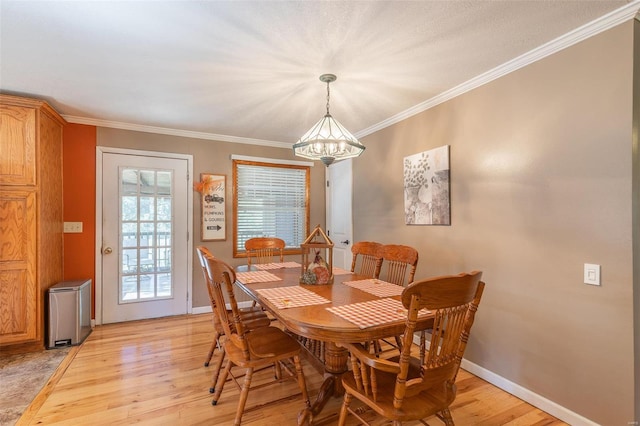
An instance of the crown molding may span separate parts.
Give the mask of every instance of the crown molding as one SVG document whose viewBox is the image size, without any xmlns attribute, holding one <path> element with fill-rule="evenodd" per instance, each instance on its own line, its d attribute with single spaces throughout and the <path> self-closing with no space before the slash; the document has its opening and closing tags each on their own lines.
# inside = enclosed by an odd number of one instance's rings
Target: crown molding
<svg viewBox="0 0 640 426">
<path fill-rule="evenodd" d="M 640 19 L 640 0 L 632 0 L 626 5 L 522 55 L 440 94 L 354 134 L 355 138 L 362 138 L 427 110 L 544 58 L 618 25 L 630 19 Z M 91 125 L 103 127 L 137 131 L 208 140 L 265 146 L 287 149 L 291 149 L 291 144 L 286 142 L 239 137 L 209 133 L 127 123 L 66 115 L 61 116 L 70 123 Z"/>
<path fill-rule="evenodd" d="M 357 138 L 361 138 L 411 117 L 499 78 L 571 46 L 633 18 L 639 19 L 640 0 L 634 0 L 626 5 L 614 11 L 580 27 L 520 56 L 429 99 L 423 102 L 354 134 Z"/>
<path fill-rule="evenodd" d="M 66 115 L 61 116 L 68 122 L 78 124 L 93 125 L 93 126 L 136 131 L 199 139 L 220 141 L 225 142 L 266 146 L 280 148 L 291 149 L 292 145 L 291 143 L 258 139 L 238 137 L 225 135 L 168 128 L 105 120 Z"/>
</svg>

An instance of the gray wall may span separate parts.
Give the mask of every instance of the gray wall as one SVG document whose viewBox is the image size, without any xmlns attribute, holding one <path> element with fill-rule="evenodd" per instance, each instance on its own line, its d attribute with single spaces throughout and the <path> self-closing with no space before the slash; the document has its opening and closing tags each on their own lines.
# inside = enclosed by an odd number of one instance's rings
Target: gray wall
<svg viewBox="0 0 640 426">
<path fill-rule="evenodd" d="M 404 121 L 363 138 L 367 149 L 363 156 L 354 161 L 354 239 L 406 244 L 416 247 L 420 254 L 416 278 L 480 269 L 487 284 L 466 355 L 470 361 L 603 425 L 625 425 L 634 419 L 633 282 L 632 235 L 632 119 L 633 25 L 630 21 Z M 403 157 L 444 145 L 450 145 L 452 226 L 405 226 L 403 214 Z M 602 287 L 583 285 L 583 263 L 594 263 L 602 265 Z"/>
<path fill-rule="evenodd" d="M 640 162 L 640 13 L 634 22 L 634 76 L 633 91 L 634 95 L 633 102 L 633 169 L 633 216 L 634 284 L 634 337 L 635 369 L 635 420 L 640 422 L 640 254 Z"/>
<path fill-rule="evenodd" d="M 230 201 L 232 193 L 232 167 L 231 154 L 268 158 L 294 160 L 301 160 L 293 155 L 292 149 L 286 149 L 244 144 L 222 142 L 107 128 L 97 128 L 97 146 L 113 147 L 185 154 L 193 154 L 194 172 L 194 181 L 199 181 L 201 172 L 227 175 L 227 196 Z M 194 197 L 194 230 L 194 248 L 199 245 L 205 245 L 217 256 L 233 266 L 246 263 L 246 259 L 233 259 L 232 202 L 226 203 L 227 225 L 227 241 L 201 241 L 201 229 L 200 200 L 196 193 Z M 324 166 L 317 162 L 311 169 L 311 178 L 310 201 L 311 205 L 310 224 L 311 229 L 318 224 L 325 227 Z M 194 252 L 193 261 L 193 307 L 202 307 L 209 306 L 209 300 L 200 266 L 197 257 Z M 247 300 L 243 295 L 238 294 L 239 300 Z M 292 257 L 286 260 L 299 260 L 299 256 Z"/>
</svg>

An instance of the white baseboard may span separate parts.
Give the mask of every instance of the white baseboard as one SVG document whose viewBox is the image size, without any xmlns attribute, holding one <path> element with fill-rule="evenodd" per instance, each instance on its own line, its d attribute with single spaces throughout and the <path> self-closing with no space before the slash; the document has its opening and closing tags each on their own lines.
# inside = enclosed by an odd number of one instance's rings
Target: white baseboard
<svg viewBox="0 0 640 426">
<path fill-rule="evenodd" d="M 569 424 L 575 426 L 599 426 L 599 424 L 592 421 L 540 395 L 486 369 L 463 358 L 461 365 L 462 368 L 480 378 L 540 409 Z"/>
<path fill-rule="evenodd" d="M 193 307 L 192 310 L 192 314 L 197 314 L 209 313 L 213 312 L 211 306 L 202 306 L 200 307 Z M 240 308 L 251 307 L 253 303 L 252 301 L 241 301 L 243 302 L 238 302 L 238 307 Z M 227 309 L 231 309 L 229 305 L 227 305 Z"/>
<path fill-rule="evenodd" d="M 462 368 L 470 373 L 515 396 L 549 414 L 573 426 L 598 426 L 600 425 L 556 403 L 497 374 L 463 358 L 461 365 Z M 415 344 L 419 344 L 419 335 L 415 335 L 413 339 Z"/>
<path fill-rule="evenodd" d="M 210 313 L 213 311 L 212 310 L 211 306 L 202 306 L 200 307 L 193 307 L 192 310 L 192 314 L 199 314 Z"/>
</svg>

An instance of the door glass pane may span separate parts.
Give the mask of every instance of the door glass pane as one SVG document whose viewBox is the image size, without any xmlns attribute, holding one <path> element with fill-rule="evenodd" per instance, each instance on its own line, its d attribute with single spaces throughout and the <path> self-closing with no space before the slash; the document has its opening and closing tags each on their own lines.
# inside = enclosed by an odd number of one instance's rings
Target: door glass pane
<svg viewBox="0 0 640 426">
<path fill-rule="evenodd" d="M 120 168 L 120 198 L 121 210 L 120 226 L 121 260 L 119 303 L 127 303 L 169 298 L 173 297 L 172 266 L 172 240 L 173 196 L 171 192 L 173 175 L 171 171 L 163 170 Z"/>
<path fill-rule="evenodd" d="M 157 220 L 171 220 L 172 209 L 171 202 L 171 198 L 165 197 L 161 197 L 163 198 L 158 198 L 158 213 Z"/>
<path fill-rule="evenodd" d="M 137 254 L 138 250 L 137 249 L 126 249 L 122 251 L 122 273 L 127 274 L 138 273 L 138 258 Z"/>
<path fill-rule="evenodd" d="M 133 196 L 121 196 L 122 201 L 122 205 L 121 214 L 122 220 L 136 220 L 138 212 L 137 203 L 137 197 Z"/>
<path fill-rule="evenodd" d="M 171 195 L 171 180 L 172 174 L 169 172 L 157 171 L 157 195 Z"/>
<path fill-rule="evenodd" d="M 144 222 L 140 224 L 140 246 L 153 246 L 155 239 L 155 231 L 154 233 L 155 224 L 152 222 Z"/>
<path fill-rule="evenodd" d="M 135 247 L 138 245 L 137 236 L 137 223 L 133 222 L 134 223 L 128 222 L 121 223 L 122 237 L 122 247 Z"/>
</svg>

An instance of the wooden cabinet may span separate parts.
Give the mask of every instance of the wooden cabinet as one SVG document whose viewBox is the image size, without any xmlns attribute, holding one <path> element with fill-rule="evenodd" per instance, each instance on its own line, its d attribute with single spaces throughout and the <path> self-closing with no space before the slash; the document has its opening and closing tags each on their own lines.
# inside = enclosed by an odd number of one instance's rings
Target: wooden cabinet
<svg viewBox="0 0 640 426">
<path fill-rule="evenodd" d="M 47 103 L 38 100 L 5 95 L 0 95 L 0 345 L 20 344 L 44 345 L 44 318 L 46 289 L 63 279 L 62 156 L 62 132 L 65 121 Z"/>
</svg>

